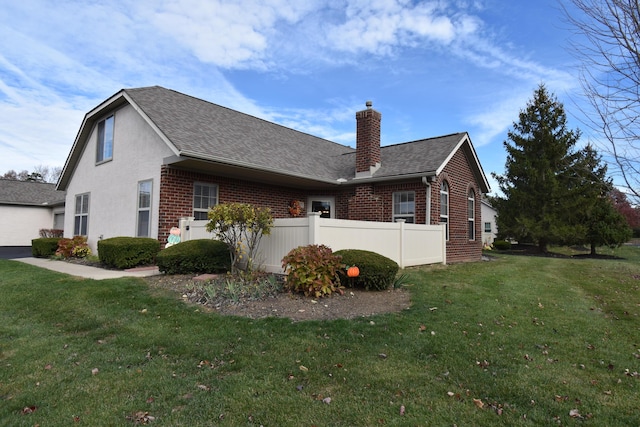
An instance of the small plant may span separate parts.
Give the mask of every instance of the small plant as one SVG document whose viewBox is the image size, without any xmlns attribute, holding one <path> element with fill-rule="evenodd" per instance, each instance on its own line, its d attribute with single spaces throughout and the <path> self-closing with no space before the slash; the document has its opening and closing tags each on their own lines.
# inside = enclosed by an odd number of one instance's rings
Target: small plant
<svg viewBox="0 0 640 427">
<path fill-rule="evenodd" d="M 66 259 L 69 258 L 84 258 L 91 255 L 91 251 L 87 243 L 87 238 L 84 236 L 75 236 L 72 238 L 63 238 L 58 241 L 58 248 L 56 251 L 55 256 Z"/>
<path fill-rule="evenodd" d="M 287 273 L 285 284 L 288 289 L 295 292 L 302 292 L 307 296 L 321 297 L 337 291 L 341 293 L 342 289 L 338 275 L 338 270 L 344 268 L 340 256 L 335 255 L 330 248 L 324 245 L 309 245 L 307 246 L 301 246 L 292 250 L 283 258 L 282 263 L 284 269 Z"/>
<path fill-rule="evenodd" d="M 212 280 L 202 287 L 201 290 L 205 302 L 226 301 L 230 301 L 235 304 L 239 303 L 242 300 L 257 300 L 269 295 L 273 295 L 282 291 L 282 283 L 275 278 L 275 276 L 264 273 L 255 273 L 250 275 L 246 274 L 234 275 L 229 274 Z"/>
<path fill-rule="evenodd" d="M 393 282 L 392 287 L 395 291 L 395 289 L 399 289 L 407 285 L 408 283 L 408 275 L 404 273 L 400 274 L 400 275 L 396 276 Z"/>
</svg>

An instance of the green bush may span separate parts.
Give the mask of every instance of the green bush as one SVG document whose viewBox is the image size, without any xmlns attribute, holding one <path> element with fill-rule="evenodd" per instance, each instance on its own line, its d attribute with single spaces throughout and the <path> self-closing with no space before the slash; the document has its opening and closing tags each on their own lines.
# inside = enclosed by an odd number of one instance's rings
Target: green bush
<svg viewBox="0 0 640 427">
<path fill-rule="evenodd" d="M 32 239 L 32 255 L 35 257 L 44 258 L 48 258 L 54 256 L 58 248 L 58 243 L 61 238 L 55 237 L 50 237 L 46 238 L 42 238 Z"/>
<path fill-rule="evenodd" d="M 331 249 L 324 245 L 309 245 L 307 246 L 301 246 L 291 250 L 282 260 L 282 264 L 284 269 L 287 274 L 285 280 L 285 286 L 290 290 L 294 292 L 302 292 L 307 296 L 321 297 L 341 290 L 340 281 L 337 275 L 337 271 L 343 267 L 340 257 L 332 253 Z"/>
<path fill-rule="evenodd" d="M 91 255 L 91 251 L 87 243 L 87 237 L 78 235 L 70 239 L 66 238 L 58 239 L 58 247 L 55 253 L 56 256 L 64 258 L 84 258 Z"/>
<path fill-rule="evenodd" d="M 225 272 L 230 270 L 231 266 L 231 259 L 228 246 L 223 242 L 217 240 L 205 239 L 199 239 L 182 242 L 174 245 L 161 251 L 156 258 L 156 262 L 160 271 L 169 274 L 215 273 Z"/>
<path fill-rule="evenodd" d="M 158 253 L 160 249 L 160 242 L 155 239 L 143 237 L 115 237 L 98 241 L 98 254 L 100 262 L 108 267 L 119 269 L 125 269 L 145 265 L 154 264 Z"/>
<path fill-rule="evenodd" d="M 399 269 L 398 263 L 382 255 L 371 251 L 351 249 L 336 251 L 335 255 L 340 255 L 345 266 L 345 269 L 339 271 L 339 276 L 342 286 L 349 287 L 356 287 L 371 290 L 384 290 L 389 288 L 394 282 Z M 349 278 L 346 274 L 346 269 L 350 266 L 357 266 L 361 272 L 357 278 Z"/>
<path fill-rule="evenodd" d="M 493 248 L 497 250 L 510 250 L 511 248 L 511 242 L 503 240 L 495 240 L 493 243 Z"/>
</svg>

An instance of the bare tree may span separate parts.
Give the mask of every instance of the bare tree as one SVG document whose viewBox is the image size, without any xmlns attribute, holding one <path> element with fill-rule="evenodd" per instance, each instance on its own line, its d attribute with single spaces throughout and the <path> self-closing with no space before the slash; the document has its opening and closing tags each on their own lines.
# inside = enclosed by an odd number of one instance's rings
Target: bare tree
<svg viewBox="0 0 640 427">
<path fill-rule="evenodd" d="M 611 167 L 610 172 L 615 176 L 621 178 L 633 198 L 640 202 L 640 2 L 636 0 L 568 0 L 574 5 L 577 11 L 564 6 L 565 15 L 579 37 L 571 47 L 581 61 L 580 78 L 585 98 L 590 109 L 583 109 L 586 119 L 585 123 L 594 133 L 599 141 L 596 142 L 604 152 Z"/>
<path fill-rule="evenodd" d="M 56 183 L 61 173 L 62 169 L 61 167 L 51 167 L 44 165 L 39 165 L 34 168 L 33 174 L 37 174 L 41 177 L 43 182 L 52 183 Z"/>
<path fill-rule="evenodd" d="M 49 183 L 55 183 L 57 182 L 62 171 L 62 167 L 51 167 L 43 165 L 35 166 L 33 173 L 26 170 L 24 170 L 18 173 L 14 170 L 10 170 L 5 173 L 0 178 L 12 180 L 44 182 Z"/>
</svg>

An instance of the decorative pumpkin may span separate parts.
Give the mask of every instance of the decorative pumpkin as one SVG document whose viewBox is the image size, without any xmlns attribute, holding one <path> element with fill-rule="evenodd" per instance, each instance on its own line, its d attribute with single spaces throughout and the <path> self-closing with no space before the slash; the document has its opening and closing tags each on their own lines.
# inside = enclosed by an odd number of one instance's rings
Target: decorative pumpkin
<svg viewBox="0 0 640 427">
<path fill-rule="evenodd" d="M 352 266 L 347 269 L 347 276 L 352 278 L 360 276 L 359 275 L 359 268 L 356 266 Z"/>
</svg>

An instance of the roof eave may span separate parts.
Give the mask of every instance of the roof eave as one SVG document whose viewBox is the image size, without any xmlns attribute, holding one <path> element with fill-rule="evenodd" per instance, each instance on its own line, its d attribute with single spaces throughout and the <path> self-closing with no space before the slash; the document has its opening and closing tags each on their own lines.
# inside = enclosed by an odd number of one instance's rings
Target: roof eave
<svg viewBox="0 0 640 427">
<path fill-rule="evenodd" d="M 272 174 L 302 179 L 316 182 L 320 184 L 339 185 L 342 183 L 337 179 L 332 179 L 296 173 L 280 169 L 261 166 L 246 162 L 231 160 L 226 158 L 209 155 L 204 155 L 200 153 L 187 150 L 183 150 L 168 163 L 178 163 L 182 160 L 189 159 L 211 163 L 225 165 L 249 170 L 266 172 Z"/>
</svg>

